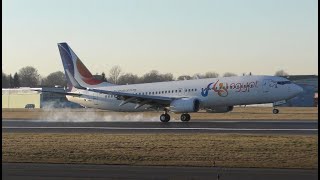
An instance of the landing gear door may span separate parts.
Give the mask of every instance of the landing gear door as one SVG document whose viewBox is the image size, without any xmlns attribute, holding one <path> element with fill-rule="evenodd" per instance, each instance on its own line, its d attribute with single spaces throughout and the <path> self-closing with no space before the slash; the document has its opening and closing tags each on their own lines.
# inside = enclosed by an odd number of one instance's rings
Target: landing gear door
<svg viewBox="0 0 320 180">
<path fill-rule="evenodd" d="M 265 79 L 267 80 L 263 80 L 263 92 L 266 93 L 270 91 L 270 84 L 271 80 L 269 79 Z"/>
</svg>

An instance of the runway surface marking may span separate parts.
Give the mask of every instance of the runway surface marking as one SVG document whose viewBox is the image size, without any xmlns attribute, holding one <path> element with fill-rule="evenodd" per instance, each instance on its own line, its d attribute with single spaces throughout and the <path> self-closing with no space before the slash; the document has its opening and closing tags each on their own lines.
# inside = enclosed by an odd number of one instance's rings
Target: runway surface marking
<svg viewBox="0 0 320 180">
<path fill-rule="evenodd" d="M 199 132 L 214 133 L 218 132 L 239 133 L 264 133 L 281 134 L 285 133 L 290 134 L 311 134 L 316 135 L 318 132 L 318 121 L 298 121 L 294 120 L 290 121 L 276 121 L 274 122 L 267 119 L 262 121 L 250 121 L 232 120 L 234 121 L 211 120 L 202 122 L 194 121 L 186 123 L 180 122 L 171 122 L 167 123 L 155 122 L 132 122 L 106 121 L 102 122 L 98 121 L 92 122 L 88 122 L 80 121 L 82 122 L 54 121 L 27 121 L 29 120 L 21 121 L 2 121 L 2 130 L 6 132 L 80 132 L 84 133 L 91 132 L 97 132 L 101 133 L 116 132 L 138 133 L 144 132 L 148 133 L 157 132 L 169 132 L 190 133 Z"/>
<path fill-rule="evenodd" d="M 275 120 L 266 120 L 268 121 L 262 120 L 250 120 L 252 121 L 244 120 L 198 120 L 190 122 L 193 123 L 254 123 L 252 122 L 261 123 L 316 123 L 319 121 L 309 120 L 305 120 L 301 121 L 297 120 L 296 121 L 288 120 L 281 121 Z M 130 123 L 149 122 L 160 122 L 160 120 L 158 121 L 149 121 L 145 120 L 137 121 L 131 121 L 117 120 L 113 120 L 107 121 L 101 120 L 91 121 L 93 120 L 86 121 L 66 120 L 62 121 L 64 120 L 31 120 L 19 119 L 15 120 L 7 119 L 3 119 L 2 122 L 47 122 L 60 122 L 79 123 L 88 123 L 93 122 L 91 123 L 97 122 L 101 122 L 110 123 L 115 122 L 113 123 L 124 122 Z M 180 120 L 174 120 L 169 122 L 170 123 L 175 122 L 173 123 L 180 122 Z"/>
<path fill-rule="evenodd" d="M 244 128 L 173 128 L 146 128 L 122 127 L 12 127 L 8 126 L 10 127 L 2 127 L 2 129 L 100 129 L 113 130 L 111 129 L 118 130 L 205 130 L 224 131 L 318 131 L 318 129 L 258 129 L 252 128 L 254 129 Z"/>
</svg>

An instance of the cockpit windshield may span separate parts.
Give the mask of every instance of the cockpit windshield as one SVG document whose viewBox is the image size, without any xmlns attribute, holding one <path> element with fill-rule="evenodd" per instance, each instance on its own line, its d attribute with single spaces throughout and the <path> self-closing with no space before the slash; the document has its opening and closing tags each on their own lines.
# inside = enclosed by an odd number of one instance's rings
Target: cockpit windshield
<svg viewBox="0 0 320 180">
<path fill-rule="evenodd" d="M 291 84 L 291 82 L 289 81 L 278 81 L 277 84 L 282 85 L 287 84 Z"/>
</svg>

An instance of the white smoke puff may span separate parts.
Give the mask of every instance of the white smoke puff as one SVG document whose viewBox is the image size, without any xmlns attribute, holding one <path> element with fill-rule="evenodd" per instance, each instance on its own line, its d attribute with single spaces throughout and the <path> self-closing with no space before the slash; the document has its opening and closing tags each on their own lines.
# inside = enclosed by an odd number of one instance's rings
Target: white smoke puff
<svg viewBox="0 0 320 180">
<path fill-rule="evenodd" d="M 116 112 L 111 112 L 110 115 L 106 115 L 102 116 L 97 114 L 99 114 L 97 110 L 91 109 L 57 109 L 53 108 L 53 105 L 48 105 L 43 109 L 46 113 L 40 118 L 44 121 L 59 122 L 112 122 L 116 121 L 131 122 L 141 122 L 139 121 L 148 122 L 159 121 L 159 116 L 147 116 L 147 117 L 142 113 L 122 114 L 123 113 L 113 114 Z"/>
</svg>

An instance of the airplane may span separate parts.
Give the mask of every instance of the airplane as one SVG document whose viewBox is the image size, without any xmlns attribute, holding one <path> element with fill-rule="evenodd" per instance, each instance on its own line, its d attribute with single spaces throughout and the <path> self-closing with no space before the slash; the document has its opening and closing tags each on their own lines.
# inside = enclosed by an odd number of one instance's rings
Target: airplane
<svg viewBox="0 0 320 180">
<path fill-rule="evenodd" d="M 177 113 L 181 113 L 180 121 L 187 122 L 191 119 L 189 113 L 204 110 L 211 113 L 223 113 L 232 111 L 234 106 L 239 105 L 243 105 L 269 103 L 274 103 L 273 113 L 276 114 L 280 111 L 274 107 L 283 103 L 287 100 L 294 97 L 303 92 L 303 89 L 299 86 L 282 77 L 262 75 L 239 76 L 175 81 L 122 85 L 118 85 L 96 79 L 74 52 L 66 42 L 62 43 L 57 43 L 68 84 L 67 92 L 63 92 L 69 101 L 77 103 L 87 108 L 94 108 L 113 111 L 133 112 L 144 111 L 163 111 L 164 113 L 160 115 L 160 122 L 166 122 L 170 121 L 170 117 L 169 112 Z M 42 91 L 43 92 L 54 92 L 52 91 Z"/>
</svg>

